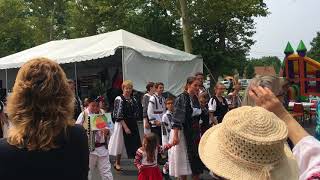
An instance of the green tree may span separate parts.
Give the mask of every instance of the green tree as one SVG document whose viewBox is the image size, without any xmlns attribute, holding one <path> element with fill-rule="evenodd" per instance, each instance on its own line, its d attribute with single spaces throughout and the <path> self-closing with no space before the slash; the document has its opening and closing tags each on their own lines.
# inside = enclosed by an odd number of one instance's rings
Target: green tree
<svg viewBox="0 0 320 180">
<path fill-rule="evenodd" d="M 254 29 L 254 17 L 267 15 L 267 9 L 265 4 L 260 0 L 227 1 L 220 0 L 218 1 L 213 0 L 201 1 L 199 0 L 194 2 L 191 9 L 193 10 L 193 22 L 195 34 L 193 39 L 194 51 L 197 54 L 201 54 L 204 58 L 204 62 L 208 64 L 215 77 L 225 74 L 232 74 L 233 69 L 238 69 L 239 72 L 243 72 L 246 64 L 246 56 L 254 42 L 252 37 L 255 32 Z"/>
<path fill-rule="evenodd" d="M 311 48 L 309 52 L 308 51 L 308 55 L 311 59 L 312 58 L 318 61 L 319 63 L 320 61 L 320 32 L 317 32 L 317 34 L 315 38 L 314 38 L 310 44 L 311 44 Z"/>
<path fill-rule="evenodd" d="M 33 35 L 34 29 L 28 25 L 29 21 L 26 17 L 29 11 L 24 1 L 22 0 L 2 0 L 0 3 L 0 20 L 1 24 L 0 29 L 0 57 L 2 57 L 13 53 L 18 52 L 31 47 L 35 45 Z"/>
<path fill-rule="evenodd" d="M 280 74 L 279 73 L 281 66 L 281 60 L 276 56 L 266 56 L 268 57 L 264 57 L 257 59 L 251 59 L 250 62 L 254 66 L 273 66 L 275 70 L 276 74 Z"/>
<path fill-rule="evenodd" d="M 253 78 L 255 75 L 254 65 L 251 63 L 249 63 L 246 68 L 246 78 L 249 79 Z"/>
</svg>

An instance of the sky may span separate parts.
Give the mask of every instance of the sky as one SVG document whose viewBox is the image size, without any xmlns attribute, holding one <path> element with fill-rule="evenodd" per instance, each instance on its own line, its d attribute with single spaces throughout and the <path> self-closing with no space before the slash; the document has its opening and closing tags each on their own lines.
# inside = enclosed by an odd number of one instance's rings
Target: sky
<svg viewBox="0 0 320 180">
<path fill-rule="evenodd" d="M 310 43 L 315 36 L 316 36 L 316 32 L 320 31 L 320 0 L 266 0 L 265 3 L 266 3 L 270 13 L 267 17 L 259 17 L 255 18 L 256 26 L 256 33 L 252 38 L 257 41 L 251 48 L 249 57 L 259 58 L 265 56 L 277 56 L 281 59 L 285 58 L 283 52 L 288 41 L 290 41 L 292 47 L 296 50 L 300 40 L 303 40 L 308 50 L 310 49 Z"/>
</svg>

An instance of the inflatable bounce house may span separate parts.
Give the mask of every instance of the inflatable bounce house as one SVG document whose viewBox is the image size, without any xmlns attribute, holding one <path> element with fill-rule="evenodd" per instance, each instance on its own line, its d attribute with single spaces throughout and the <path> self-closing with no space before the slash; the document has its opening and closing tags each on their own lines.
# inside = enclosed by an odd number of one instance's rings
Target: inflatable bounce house
<svg viewBox="0 0 320 180">
<path fill-rule="evenodd" d="M 289 41 L 284 51 L 285 55 L 285 58 L 283 62 L 283 72 L 282 76 L 286 78 L 292 84 L 289 88 L 289 99 L 296 101 L 309 101 L 308 97 L 315 96 L 320 97 L 320 63 L 306 56 L 307 50 L 302 40 L 300 42 L 297 49 L 297 53 L 295 53 Z M 320 141 L 320 103 L 318 100 L 316 108 L 316 124 L 315 137 Z"/>
<path fill-rule="evenodd" d="M 290 94 L 289 92 L 290 99 L 301 101 L 307 100 L 308 96 L 320 96 L 320 63 L 306 56 L 307 50 L 302 40 L 300 42 L 297 49 L 297 53 L 295 53 L 289 41 L 284 52 L 285 54 L 285 58 L 283 62 L 283 72 L 282 76 L 286 78 L 291 83 Z"/>
</svg>

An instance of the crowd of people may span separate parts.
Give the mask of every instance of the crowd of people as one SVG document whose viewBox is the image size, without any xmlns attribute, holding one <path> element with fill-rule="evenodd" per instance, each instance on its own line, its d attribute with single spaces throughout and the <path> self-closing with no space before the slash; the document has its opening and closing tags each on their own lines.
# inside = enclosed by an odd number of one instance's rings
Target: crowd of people
<svg viewBox="0 0 320 180">
<path fill-rule="evenodd" d="M 122 94 L 114 99 L 112 114 L 113 126 L 107 126 L 91 132 L 90 115 L 106 113 L 103 102 L 103 97 L 88 97 L 83 102 L 75 95 L 73 82 L 68 80 L 62 68 L 54 61 L 44 58 L 37 58 L 26 63 L 20 68 L 11 94 L 8 98 L 6 105 L 0 104 L 1 131 L 4 138 L 0 139 L 0 179 L 92 179 L 92 169 L 97 167 L 103 180 L 113 180 L 112 168 L 117 171 L 127 171 L 121 167 L 121 158 L 133 159 L 138 172 L 137 179 L 142 180 L 159 180 L 174 177 L 184 180 L 189 176 L 197 180 L 204 171 L 209 171 L 213 179 L 222 179 L 269 180 L 297 179 L 304 180 L 320 179 L 320 143 L 305 131 L 301 125 L 291 116 L 284 106 L 286 97 L 282 79 L 271 76 L 256 76 L 245 91 L 244 98 L 240 96 L 241 85 L 236 81 L 227 95 L 225 95 L 225 86 L 221 83 L 217 83 L 214 87 L 214 93 L 210 94 L 203 86 L 204 76 L 201 72 L 187 78 L 185 87 L 177 97 L 170 96 L 166 98 L 162 95 L 165 89 L 163 82 L 150 82 L 146 84 L 146 92 L 141 101 L 132 96 L 134 86 L 133 82 L 127 80 L 122 83 Z M 143 119 L 143 134 L 139 134 L 138 119 Z M 109 156 L 115 156 L 115 163 L 111 166 Z M 293 150 L 288 145 L 288 139 L 293 143 Z"/>
</svg>

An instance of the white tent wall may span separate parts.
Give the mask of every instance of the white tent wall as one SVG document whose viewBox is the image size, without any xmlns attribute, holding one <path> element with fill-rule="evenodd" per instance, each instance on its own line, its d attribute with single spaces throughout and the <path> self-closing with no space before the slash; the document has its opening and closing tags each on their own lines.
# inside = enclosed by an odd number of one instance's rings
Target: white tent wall
<svg viewBox="0 0 320 180">
<path fill-rule="evenodd" d="M 203 60 L 200 58 L 191 61 L 181 62 L 182 61 L 176 62 L 170 62 L 170 65 L 168 69 L 168 86 L 167 86 L 171 93 L 175 95 L 178 95 L 183 92 L 186 82 L 187 78 L 195 75 L 195 73 L 199 72 L 203 72 Z"/>
<path fill-rule="evenodd" d="M 168 91 L 174 95 L 177 95 L 181 93 L 185 84 L 187 77 L 194 75 L 197 72 L 202 72 L 202 67 L 203 63 L 201 58 L 190 61 L 171 61 L 161 60 L 143 56 L 139 53 L 129 48 L 123 48 L 123 76 L 125 80 L 132 80 L 134 83 L 134 89 L 135 89 L 144 93 L 146 84 L 150 81 L 157 82 L 163 82 L 165 87 L 165 91 Z"/>
</svg>

